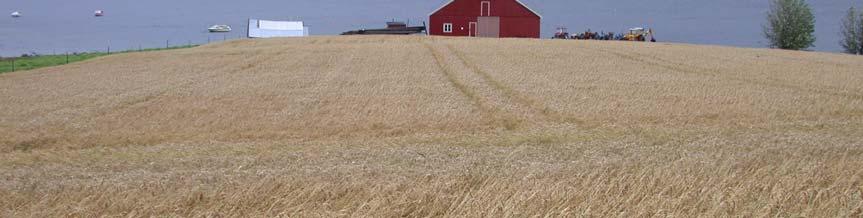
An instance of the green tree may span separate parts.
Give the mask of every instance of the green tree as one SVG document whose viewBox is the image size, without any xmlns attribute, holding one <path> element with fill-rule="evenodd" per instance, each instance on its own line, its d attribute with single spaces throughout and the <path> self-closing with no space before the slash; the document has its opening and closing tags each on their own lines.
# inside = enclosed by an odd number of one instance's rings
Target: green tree
<svg viewBox="0 0 863 218">
<path fill-rule="evenodd" d="M 852 54 L 863 55 L 863 12 L 857 12 L 854 7 L 851 7 L 842 22 L 842 38 L 841 45 L 846 53 Z"/>
<path fill-rule="evenodd" d="M 794 50 L 802 50 L 813 46 L 816 39 L 814 35 L 815 29 L 815 18 L 809 5 L 803 0 L 771 0 L 770 9 L 767 15 L 767 23 L 764 27 L 764 33 L 769 42 L 769 47 L 776 48 Z"/>
</svg>

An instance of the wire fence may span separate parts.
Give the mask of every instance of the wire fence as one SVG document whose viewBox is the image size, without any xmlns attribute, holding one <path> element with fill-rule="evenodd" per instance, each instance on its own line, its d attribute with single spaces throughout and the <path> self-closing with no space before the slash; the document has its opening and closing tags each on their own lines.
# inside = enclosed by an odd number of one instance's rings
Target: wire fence
<svg viewBox="0 0 863 218">
<path fill-rule="evenodd" d="M 92 49 L 81 51 L 70 51 L 71 49 L 59 49 L 66 51 L 58 54 L 56 49 L 51 49 L 50 53 L 38 53 L 33 51 L 13 57 L 0 57 L 0 73 L 5 73 L 58 65 L 67 64 L 92 58 L 102 56 L 119 53 L 140 52 L 187 48 L 214 43 L 246 38 L 246 34 L 207 34 L 206 39 L 192 40 L 186 40 L 166 39 L 162 45 L 150 42 L 145 47 L 143 43 L 136 43 L 138 46 L 131 46 L 127 42 L 123 47 L 126 49 L 118 49 L 118 47 L 114 47 L 109 43 L 102 49 Z"/>
</svg>

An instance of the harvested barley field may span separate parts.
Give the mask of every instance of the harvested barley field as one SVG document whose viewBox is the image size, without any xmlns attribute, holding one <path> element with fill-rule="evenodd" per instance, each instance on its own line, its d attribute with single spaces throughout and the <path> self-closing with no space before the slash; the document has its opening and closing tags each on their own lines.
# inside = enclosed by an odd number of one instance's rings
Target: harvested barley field
<svg viewBox="0 0 863 218">
<path fill-rule="evenodd" d="M 655 43 L 372 36 L 233 41 L 180 50 L 119 54 L 61 66 L 0 75 L 0 217 L 188 216 L 391 217 L 533 217 L 564 216 L 637 217 L 664 216 L 683 217 L 749 216 L 863 217 L 863 58 L 836 54 Z"/>
</svg>

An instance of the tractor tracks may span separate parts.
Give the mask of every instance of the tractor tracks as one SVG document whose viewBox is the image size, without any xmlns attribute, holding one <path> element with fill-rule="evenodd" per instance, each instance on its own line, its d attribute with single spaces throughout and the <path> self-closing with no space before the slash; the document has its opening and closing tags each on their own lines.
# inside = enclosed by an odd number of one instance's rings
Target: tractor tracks
<svg viewBox="0 0 863 218">
<path fill-rule="evenodd" d="M 466 97 L 477 107 L 484 111 L 490 111 L 495 109 L 488 106 L 483 99 L 481 99 L 474 89 L 470 88 L 457 78 L 456 73 L 447 65 L 443 55 L 442 55 L 440 51 L 434 48 L 429 44 L 426 43 L 425 45 L 432 55 L 434 57 L 436 65 L 443 73 L 448 82 L 456 88 L 460 93 Z"/>
<path fill-rule="evenodd" d="M 667 60 L 657 57 L 644 58 L 611 50 L 583 46 L 579 46 L 582 48 L 609 54 L 631 61 L 646 64 L 681 73 L 705 76 L 762 86 L 785 89 L 803 92 L 847 98 L 853 100 L 859 100 L 863 99 L 863 95 L 835 90 L 823 87 L 817 88 L 790 84 L 777 81 L 768 81 L 756 80 L 726 75 L 717 70 Z"/>
<path fill-rule="evenodd" d="M 551 121 L 557 114 L 549 109 L 542 103 L 525 95 L 506 85 L 468 59 L 465 54 L 448 44 L 440 45 L 435 45 L 425 42 L 424 44 L 434 58 L 435 63 L 449 83 L 479 109 L 483 117 L 489 124 L 509 130 L 513 130 L 526 125 L 534 125 L 541 121 Z"/>
<path fill-rule="evenodd" d="M 427 43 L 423 43 L 430 52 L 434 58 L 436 66 L 440 69 L 446 79 L 453 87 L 457 89 L 459 93 L 468 99 L 474 106 L 478 108 L 483 120 L 489 125 L 500 127 L 502 127 L 508 130 L 513 130 L 519 127 L 523 121 L 512 114 L 506 112 L 492 105 L 486 98 L 481 96 L 477 89 L 468 85 L 467 83 L 462 81 L 457 74 L 456 70 L 449 66 L 446 60 L 446 56 L 442 54 L 440 50 L 436 49 L 431 45 Z"/>
<path fill-rule="evenodd" d="M 191 73 L 179 79 L 179 81 L 166 84 L 162 86 L 153 85 L 152 87 L 160 87 L 159 89 L 151 90 L 149 93 L 145 90 L 138 91 L 143 95 L 131 96 L 122 100 L 114 107 L 97 114 L 96 117 L 103 117 L 114 111 L 125 111 L 130 108 L 140 106 L 164 97 L 173 92 L 198 85 L 203 83 L 227 78 L 243 72 L 252 72 L 259 67 L 259 63 L 266 63 L 278 59 L 282 52 L 277 54 L 256 54 L 242 58 L 242 64 L 232 66 L 227 69 L 212 68 L 212 69 L 195 70 L 195 73 Z"/>
<path fill-rule="evenodd" d="M 493 87 L 503 93 L 506 97 L 515 101 L 515 102 L 528 109 L 544 121 L 559 121 L 563 119 L 563 115 L 553 110 L 544 103 L 519 92 L 511 87 L 496 79 L 490 74 L 472 62 L 470 62 L 464 53 L 454 48 L 449 44 L 447 44 L 447 48 L 454 53 L 461 63 L 469 68 L 473 72 L 479 75 Z"/>
</svg>

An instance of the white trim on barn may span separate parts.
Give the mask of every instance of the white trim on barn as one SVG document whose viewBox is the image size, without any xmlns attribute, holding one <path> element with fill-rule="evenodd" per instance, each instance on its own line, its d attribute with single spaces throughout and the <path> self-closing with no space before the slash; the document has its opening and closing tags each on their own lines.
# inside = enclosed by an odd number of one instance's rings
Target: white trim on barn
<svg viewBox="0 0 863 218">
<path fill-rule="evenodd" d="M 480 14 L 480 16 L 490 16 L 491 12 L 491 2 L 489 1 L 481 1 Z"/>
<path fill-rule="evenodd" d="M 529 10 L 531 12 L 536 15 L 541 19 L 542 19 L 542 15 L 537 12 L 519 0 L 514 0 L 522 6 Z M 457 0 L 450 0 L 450 1 L 437 9 L 431 12 L 428 16 L 430 17 L 447 6 L 456 1 Z"/>
</svg>

